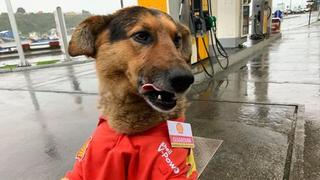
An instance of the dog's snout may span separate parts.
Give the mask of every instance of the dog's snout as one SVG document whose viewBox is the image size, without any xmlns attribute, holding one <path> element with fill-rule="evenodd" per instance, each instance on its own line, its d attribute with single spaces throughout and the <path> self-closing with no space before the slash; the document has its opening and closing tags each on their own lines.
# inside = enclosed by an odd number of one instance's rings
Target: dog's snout
<svg viewBox="0 0 320 180">
<path fill-rule="evenodd" d="M 174 68 L 176 69 L 172 69 L 169 73 L 169 79 L 171 87 L 175 90 L 173 91 L 180 93 L 186 91 L 194 81 L 194 77 L 192 73 L 188 70 L 183 69 L 179 68 Z"/>
</svg>

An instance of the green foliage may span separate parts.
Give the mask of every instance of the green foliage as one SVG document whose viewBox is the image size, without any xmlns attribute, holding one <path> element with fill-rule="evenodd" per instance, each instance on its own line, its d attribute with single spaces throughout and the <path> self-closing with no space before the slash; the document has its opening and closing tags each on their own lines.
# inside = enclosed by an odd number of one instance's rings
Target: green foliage
<svg viewBox="0 0 320 180">
<path fill-rule="evenodd" d="M 30 32 L 37 32 L 41 34 L 46 33 L 51 29 L 56 27 L 56 26 L 53 13 L 35 13 L 21 14 L 17 13 L 19 14 L 15 14 L 16 19 L 18 28 L 22 35 L 27 36 L 28 36 Z M 87 17 L 91 15 L 89 14 L 79 14 L 75 15 L 65 15 L 65 19 L 67 28 L 75 27 L 78 24 L 82 21 Z M 7 13 L 3 13 L 1 14 L 0 15 L 0 31 L 8 30 L 12 30 L 10 25 L 9 20 Z"/>
<path fill-rule="evenodd" d="M 247 47 L 246 46 L 242 44 L 239 44 L 238 47 L 240 49 Z"/>
<path fill-rule="evenodd" d="M 60 61 L 58 60 L 49 60 L 47 61 L 42 61 L 36 62 L 36 65 L 41 65 L 54 64 Z"/>
<path fill-rule="evenodd" d="M 84 20 L 88 17 L 92 15 L 89 13 L 85 14 L 73 15 L 65 15 L 65 17 L 66 27 L 69 28 L 75 27 Z"/>
<path fill-rule="evenodd" d="M 10 69 L 11 70 L 16 68 L 17 66 L 17 64 L 13 64 L 15 65 L 7 65 L 0 67 L 0 69 Z"/>
</svg>

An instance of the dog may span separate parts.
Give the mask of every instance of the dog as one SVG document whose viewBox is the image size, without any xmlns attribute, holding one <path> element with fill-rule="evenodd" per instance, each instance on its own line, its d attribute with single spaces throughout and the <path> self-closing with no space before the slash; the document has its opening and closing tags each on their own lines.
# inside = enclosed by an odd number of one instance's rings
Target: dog
<svg viewBox="0 0 320 180">
<path fill-rule="evenodd" d="M 72 171 L 67 172 L 65 179 L 108 179 L 117 180 L 128 179 L 132 180 L 139 179 L 196 179 L 197 177 L 192 151 L 184 148 L 171 148 L 166 120 L 184 121 L 184 114 L 188 104 L 185 95 L 194 81 L 190 66 L 191 52 L 191 37 L 190 32 L 186 26 L 176 22 L 167 14 L 158 10 L 138 6 L 134 6 L 119 10 L 111 15 L 90 17 L 80 23 L 73 33 L 68 49 L 70 56 L 86 55 L 95 59 L 96 68 L 99 85 L 100 100 L 99 105 L 101 116 L 97 127 L 93 134 L 79 151 Z"/>
</svg>

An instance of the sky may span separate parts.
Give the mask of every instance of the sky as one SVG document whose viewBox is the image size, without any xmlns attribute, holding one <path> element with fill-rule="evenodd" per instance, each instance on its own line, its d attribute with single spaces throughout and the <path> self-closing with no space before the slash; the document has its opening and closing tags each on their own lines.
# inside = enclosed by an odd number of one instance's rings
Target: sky
<svg viewBox="0 0 320 180">
<path fill-rule="evenodd" d="M 120 8 L 120 0 L 11 0 L 11 3 L 15 12 L 18 7 L 22 7 L 28 12 L 37 12 L 41 11 L 46 12 L 53 12 L 55 9 L 55 7 L 60 6 L 64 12 L 71 12 L 69 11 L 77 12 L 81 12 L 83 9 L 95 14 L 107 14 L 111 13 Z M 5 0 L 0 0 L 0 12 L 5 12 L 7 11 L 6 7 Z M 135 5 L 137 4 L 137 0 L 123 0 L 125 6 Z"/>
<path fill-rule="evenodd" d="M 60 6 L 64 12 L 71 12 L 69 11 L 77 12 L 81 12 L 82 9 L 87 10 L 95 14 L 107 14 L 111 13 L 120 8 L 120 0 L 11 0 L 14 11 L 19 7 L 23 7 L 27 12 L 37 12 L 41 11 L 46 12 L 53 12 L 56 6 Z M 292 8 L 300 6 L 304 7 L 306 3 L 306 0 L 292 0 Z M 286 6 L 290 4 L 290 0 L 273 0 L 273 9 L 275 9 L 278 3 L 284 3 Z M 135 5 L 137 4 L 137 0 L 123 0 L 125 6 Z M 0 12 L 6 12 L 5 0 L 0 0 Z"/>
</svg>

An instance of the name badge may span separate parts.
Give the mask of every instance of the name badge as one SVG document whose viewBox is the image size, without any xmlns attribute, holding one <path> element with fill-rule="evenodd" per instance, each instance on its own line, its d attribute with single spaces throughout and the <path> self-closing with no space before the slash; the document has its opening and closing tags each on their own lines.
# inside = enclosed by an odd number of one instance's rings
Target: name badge
<svg viewBox="0 0 320 180">
<path fill-rule="evenodd" d="M 194 142 L 192 133 L 191 126 L 189 123 L 185 123 L 174 121 L 169 121 L 168 119 L 167 123 L 171 145 L 172 147 L 189 148 L 194 148 Z"/>
</svg>

